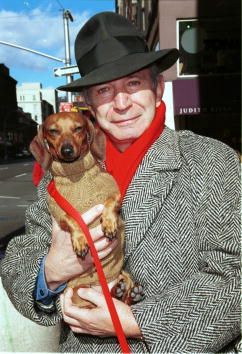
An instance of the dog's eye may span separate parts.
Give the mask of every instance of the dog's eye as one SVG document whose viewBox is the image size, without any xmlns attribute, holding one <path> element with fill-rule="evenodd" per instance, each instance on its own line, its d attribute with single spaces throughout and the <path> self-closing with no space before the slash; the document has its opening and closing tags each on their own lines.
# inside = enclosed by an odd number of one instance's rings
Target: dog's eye
<svg viewBox="0 0 242 354">
<path fill-rule="evenodd" d="M 50 135 L 55 136 L 57 136 L 59 134 L 58 130 L 54 129 L 50 129 L 49 131 Z"/>
<path fill-rule="evenodd" d="M 80 133 L 83 129 L 83 127 L 81 126 L 77 127 L 74 129 L 75 134 L 76 133 Z"/>
</svg>

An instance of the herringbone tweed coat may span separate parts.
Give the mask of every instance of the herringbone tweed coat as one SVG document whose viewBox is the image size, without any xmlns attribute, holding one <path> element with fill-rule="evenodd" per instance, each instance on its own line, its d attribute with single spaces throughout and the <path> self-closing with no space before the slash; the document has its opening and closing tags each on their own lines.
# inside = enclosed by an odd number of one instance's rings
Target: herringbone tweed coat
<svg viewBox="0 0 242 354">
<path fill-rule="evenodd" d="M 147 152 L 134 177 L 125 197 L 122 209 L 126 230 L 125 267 L 144 287 L 146 297 L 144 301 L 131 307 L 151 353 L 172 353 L 219 352 L 240 334 L 240 298 L 239 294 L 240 276 L 240 212 L 239 201 L 240 192 L 239 161 L 231 149 L 218 141 L 198 136 L 188 131 L 174 132 L 166 128 L 160 137 Z M 21 313 L 33 320 L 44 325 L 52 325 L 61 319 L 59 300 L 57 303 L 57 310 L 52 315 L 36 309 L 33 296 L 40 259 L 47 253 L 51 240 L 51 221 L 47 206 L 45 185 L 49 179 L 47 175 L 39 189 L 39 200 L 28 209 L 26 225 L 27 234 L 13 239 L 10 243 L 1 269 L 3 284 L 12 302 Z M 101 338 L 74 334 L 64 325 L 61 336 L 60 351 L 86 353 L 105 353 L 120 352 L 119 346 L 114 338 Z M 133 353 L 144 351 L 140 341 L 131 338 L 129 342 Z"/>
</svg>

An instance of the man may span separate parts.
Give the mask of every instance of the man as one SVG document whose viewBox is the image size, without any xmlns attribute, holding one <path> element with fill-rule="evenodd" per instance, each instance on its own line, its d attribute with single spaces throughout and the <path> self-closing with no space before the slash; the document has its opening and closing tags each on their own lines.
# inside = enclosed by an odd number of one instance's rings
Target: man
<svg viewBox="0 0 242 354">
<path fill-rule="evenodd" d="M 107 137 L 106 150 L 106 168 L 116 178 L 123 196 L 122 213 L 125 223 L 125 268 L 144 286 L 145 299 L 139 303 L 130 307 L 119 301 L 113 300 L 132 352 L 149 351 L 153 353 L 178 352 L 219 352 L 233 346 L 239 335 L 240 328 L 239 269 L 240 264 L 239 245 L 239 165 L 237 157 L 229 147 L 217 141 L 196 135 L 191 132 L 174 132 L 164 126 L 165 106 L 162 101 L 163 89 L 163 78 L 156 74 L 165 70 L 176 62 L 178 55 L 177 49 L 168 49 L 155 52 L 149 52 L 141 35 L 124 17 L 112 13 L 101 13 L 90 19 L 79 32 L 75 44 L 76 59 L 82 78 L 59 89 L 74 91 L 83 91 L 92 113 Z M 47 174 L 39 188 L 39 199 L 27 212 L 27 234 L 14 239 L 9 245 L 2 267 L 3 283 L 13 303 L 25 316 L 45 325 L 53 325 L 62 318 L 61 311 L 65 322 L 61 334 L 60 350 L 64 352 L 76 352 L 107 353 L 120 352 L 112 322 L 103 295 L 93 289 L 79 289 L 79 296 L 92 302 L 97 306 L 93 309 L 78 309 L 71 304 L 71 290 L 61 297 L 61 304 L 55 295 L 63 289 L 67 280 L 89 268 L 93 261 L 89 254 L 83 262 L 73 252 L 69 238 L 49 215 L 46 202 L 46 186 L 51 178 Z M 90 230 L 101 259 L 116 246 L 114 241 L 110 244 L 103 237 L 100 227 Z M 97 206 L 83 215 L 87 225 L 100 214 L 103 206 Z M 46 283 L 45 289 L 39 289 L 41 275 Z"/>
</svg>

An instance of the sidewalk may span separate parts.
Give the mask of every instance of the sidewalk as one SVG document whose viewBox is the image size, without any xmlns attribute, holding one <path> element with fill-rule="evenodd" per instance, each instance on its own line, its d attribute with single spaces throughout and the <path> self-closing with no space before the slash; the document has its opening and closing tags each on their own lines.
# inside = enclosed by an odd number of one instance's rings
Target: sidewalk
<svg viewBox="0 0 242 354">
<path fill-rule="evenodd" d="M 54 352 L 58 352 L 58 346 L 60 330 L 60 324 L 53 327 L 44 327 L 37 324 L 22 316 L 14 307 L 10 301 L 4 289 L 3 290 L 1 279 L 0 280 L 0 352 L 27 352 L 31 353 L 38 352 L 47 353 Z"/>
</svg>

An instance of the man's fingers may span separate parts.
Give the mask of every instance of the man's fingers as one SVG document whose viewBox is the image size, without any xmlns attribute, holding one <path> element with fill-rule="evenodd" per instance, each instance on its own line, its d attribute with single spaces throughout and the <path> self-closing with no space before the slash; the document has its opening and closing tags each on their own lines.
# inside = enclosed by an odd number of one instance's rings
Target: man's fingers
<svg viewBox="0 0 242 354">
<path fill-rule="evenodd" d="M 69 308 L 73 307 L 72 300 L 73 292 L 74 291 L 70 288 L 69 287 L 65 293 L 61 295 L 60 299 L 62 311 L 64 316 L 67 318 L 69 317 Z M 76 309 L 78 309 L 77 307 Z"/>
<path fill-rule="evenodd" d="M 73 290 L 70 288 L 68 288 L 65 293 L 61 294 L 60 297 L 60 301 L 62 312 L 64 312 L 66 306 L 71 305 L 69 304 L 73 304 L 72 303 L 71 299 L 73 295 Z"/>
<path fill-rule="evenodd" d="M 66 315 L 64 311 L 63 313 L 63 320 L 70 326 L 72 326 L 77 328 L 79 327 L 80 329 L 80 325 L 79 321 L 71 317 Z"/>
<path fill-rule="evenodd" d="M 110 248 L 110 246 L 113 248 L 115 248 L 115 246 L 113 246 L 114 241 L 117 241 L 117 239 L 115 239 L 111 241 L 106 237 L 103 236 L 96 241 L 95 242 L 95 247 L 97 251 L 99 251 L 103 250 L 107 248 Z"/>
<path fill-rule="evenodd" d="M 113 250 L 117 247 L 118 243 L 117 239 L 115 239 L 111 241 L 106 237 L 103 236 L 103 232 L 100 224 L 98 226 L 90 230 L 91 236 L 95 246 L 96 250 L 98 253 L 99 259 L 102 259 L 109 255 Z"/>
<path fill-rule="evenodd" d="M 91 229 L 90 228 L 90 233 L 93 241 L 95 242 L 101 238 L 103 237 L 103 232 L 101 226 L 101 224 L 97 226 Z"/>
<path fill-rule="evenodd" d="M 86 333 L 86 330 L 85 330 L 78 326 L 70 325 L 70 329 L 75 333 L 83 334 Z"/>
<path fill-rule="evenodd" d="M 66 319 L 70 318 L 73 320 L 79 320 L 73 325 L 77 325 L 77 322 L 80 326 L 80 321 L 85 321 L 90 310 L 83 308 L 81 309 L 76 306 L 75 307 L 72 303 L 72 297 L 73 293 L 72 289 L 69 288 L 65 293 L 63 297 L 62 304 L 62 312 Z"/>
<path fill-rule="evenodd" d="M 101 260 L 107 256 L 116 248 L 118 244 L 118 240 L 113 240 L 110 244 L 110 240 L 109 243 L 104 249 L 103 249 L 99 251 L 98 252 L 99 259 L 101 259 Z"/>
<path fill-rule="evenodd" d="M 67 306 L 72 306 L 71 298 L 70 297 L 72 297 L 73 292 L 71 290 L 71 294 L 69 298 L 69 295 L 68 294 L 66 299 L 66 294 L 61 294 L 60 298 L 60 302 L 63 316 L 63 320 L 69 325 L 75 327 L 80 327 L 80 325 L 79 321 L 67 315 L 66 310 L 69 307 Z M 67 293 L 69 290 L 68 288 L 68 290 Z"/>
<path fill-rule="evenodd" d="M 108 337 L 108 334 L 104 335 L 102 331 L 90 329 L 86 329 L 76 326 L 70 326 L 71 330 L 75 333 L 83 334 L 87 334 L 103 337 L 103 338 Z"/>
<path fill-rule="evenodd" d="M 104 206 L 101 204 L 100 204 L 93 207 L 84 213 L 83 212 L 82 217 L 85 223 L 88 225 L 98 217 L 100 216 L 103 210 Z"/>
</svg>

